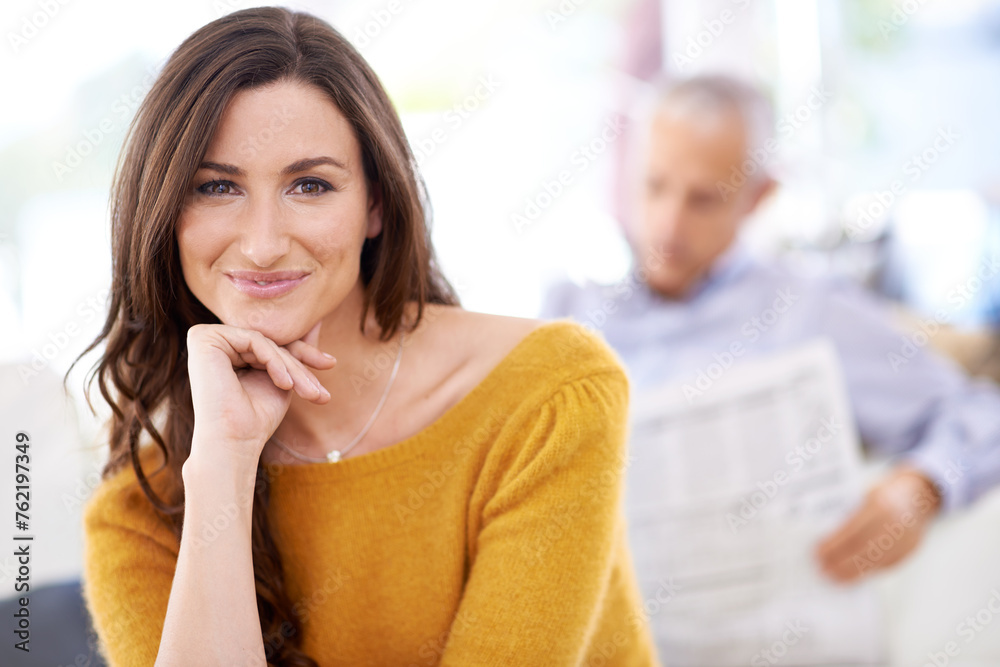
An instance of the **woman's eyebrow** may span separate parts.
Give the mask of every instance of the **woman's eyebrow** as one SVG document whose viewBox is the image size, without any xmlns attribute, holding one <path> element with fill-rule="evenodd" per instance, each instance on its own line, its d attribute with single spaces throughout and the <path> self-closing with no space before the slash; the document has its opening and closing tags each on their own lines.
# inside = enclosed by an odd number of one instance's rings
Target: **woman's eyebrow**
<svg viewBox="0 0 1000 667">
<path fill-rule="evenodd" d="M 307 158 L 292 163 L 281 170 L 281 175 L 288 175 L 305 171 L 318 166 L 325 165 L 330 165 L 345 171 L 350 172 L 347 166 L 341 161 L 335 158 L 327 156 Z M 239 167 L 232 165 L 208 161 L 204 161 L 199 165 L 199 169 L 207 169 L 217 171 L 228 175 L 239 176 L 245 176 L 245 172 Z"/>
<path fill-rule="evenodd" d="M 208 161 L 204 161 L 199 165 L 199 169 L 207 169 L 217 171 L 228 175 L 243 176 L 244 174 L 243 170 L 236 166 Z"/>
<path fill-rule="evenodd" d="M 281 171 L 282 175 L 288 175 L 305 171 L 318 166 L 325 165 L 329 165 L 348 172 L 350 171 L 344 163 L 337 159 L 327 156 L 320 156 L 322 157 L 308 158 L 296 161 L 286 167 Z"/>
</svg>

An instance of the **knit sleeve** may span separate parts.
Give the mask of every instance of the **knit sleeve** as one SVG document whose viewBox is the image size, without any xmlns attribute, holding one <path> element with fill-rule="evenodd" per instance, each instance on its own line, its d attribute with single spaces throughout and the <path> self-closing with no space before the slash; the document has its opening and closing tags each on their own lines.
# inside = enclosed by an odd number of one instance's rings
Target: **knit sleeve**
<svg viewBox="0 0 1000 667">
<path fill-rule="evenodd" d="M 178 554 L 177 542 L 169 528 L 162 522 L 138 487 L 129 471 L 102 484 L 84 511 L 84 554 L 83 591 L 104 658 L 110 667 L 141 667 L 153 665 L 157 654 Z M 130 476 L 132 484 L 125 483 Z"/>
<path fill-rule="evenodd" d="M 604 369 L 561 382 L 554 392 L 492 446 L 483 474 L 488 481 L 474 494 L 472 505 L 481 508 L 471 522 L 479 522 L 463 596 L 442 654 L 441 665 L 490 665 L 543 664 L 555 666 L 579 665 L 596 654 L 595 643 L 601 628 L 607 628 L 609 614 L 620 615 L 620 628 L 626 632 L 624 620 L 630 609 L 609 608 L 628 596 L 611 588 L 617 585 L 623 527 L 620 503 L 623 484 L 628 394 L 628 382 L 620 366 L 606 365 Z M 645 653 L 644 634 L 636 627 L 625 639 L 634 644 L 624 653 Z"/>
</svg>

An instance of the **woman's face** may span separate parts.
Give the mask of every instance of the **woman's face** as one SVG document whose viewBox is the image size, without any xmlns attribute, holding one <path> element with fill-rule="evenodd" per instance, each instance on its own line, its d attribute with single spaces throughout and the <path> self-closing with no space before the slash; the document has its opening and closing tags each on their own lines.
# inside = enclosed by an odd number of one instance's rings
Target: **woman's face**
<svg viewBox="0 0 1000 667">
<path fill-rule="evenodd" d="M 360 290 L 359 263 L 363 240 L 381 232 L 380 207 L 369 196 L 358 142 L 346 118 L 320 89 L 297 82 L 284 81 L 238 93 L 227 107 L 193 181 L 178 222 L 177 235 L 183 276 L 192 293 L 225 324 L 258 330 L 282 345 L 303 336 L 315 323 L 337 309 L 354 287 Z"/>
</svg>

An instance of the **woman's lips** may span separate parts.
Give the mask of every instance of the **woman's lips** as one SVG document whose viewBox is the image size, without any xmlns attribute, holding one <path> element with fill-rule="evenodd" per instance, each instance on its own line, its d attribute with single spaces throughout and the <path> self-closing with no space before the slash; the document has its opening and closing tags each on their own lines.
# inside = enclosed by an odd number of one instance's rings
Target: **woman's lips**
<svg viewBox="0 0 1000 667">
<path fill-rule="evenodd" d="M 309 275 L 308 273 L 287 271 L 269 273 L 245 271 L 233 271 L 225 274 L 239 291 L 249 296 L 257 298 L 272 298 L 286 294 L 301 284 Z"/>
</svg>

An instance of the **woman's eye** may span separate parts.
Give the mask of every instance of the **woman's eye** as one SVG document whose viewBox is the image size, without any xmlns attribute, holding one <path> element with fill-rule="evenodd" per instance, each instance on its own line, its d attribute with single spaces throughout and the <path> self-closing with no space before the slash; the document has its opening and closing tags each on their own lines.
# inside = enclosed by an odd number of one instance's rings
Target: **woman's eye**
<svg viewBox="0 0 1000 667">
<path fill-rule="evenodd" d="M 197 188 L 197 192 L 208 195 L 226 195 L 234 193 L 234 184 L 228 181 L 223 181 L 215 180 L 203 184 Z"/>
<path fill-rule="evenodd" d="M 315 179 L 306 179 L 298 182 L 293 189 L 293 193 L 311 195 L 316 195 L 333 189 L 329 184 L 321 180 Z"/>
</svg>

